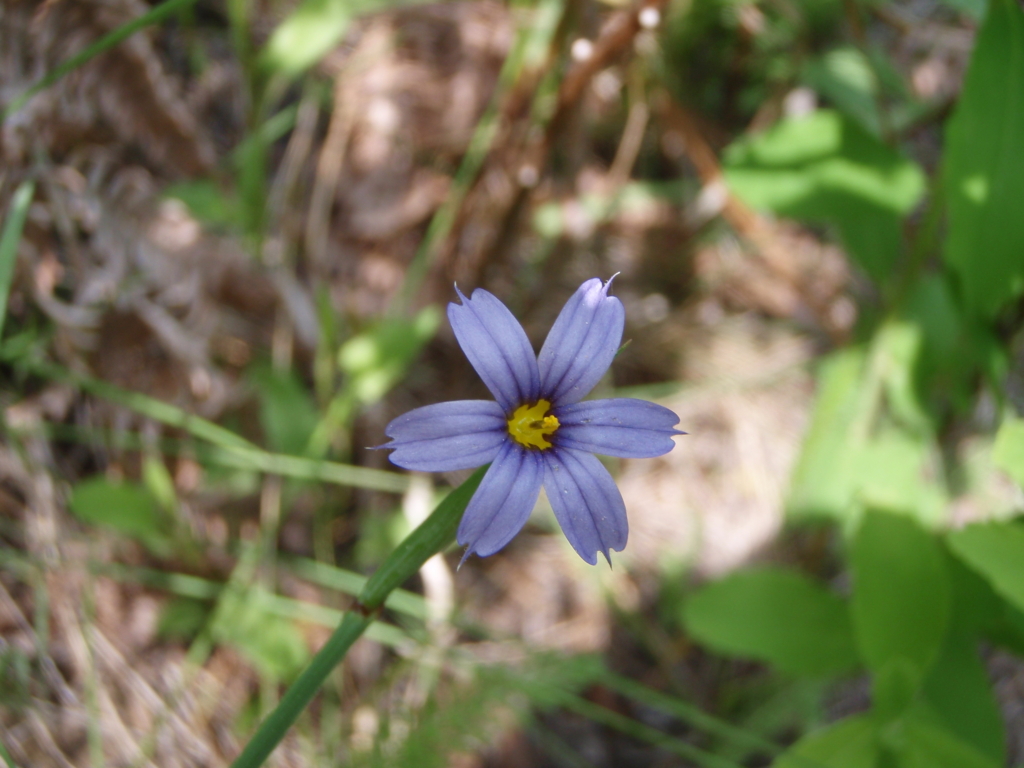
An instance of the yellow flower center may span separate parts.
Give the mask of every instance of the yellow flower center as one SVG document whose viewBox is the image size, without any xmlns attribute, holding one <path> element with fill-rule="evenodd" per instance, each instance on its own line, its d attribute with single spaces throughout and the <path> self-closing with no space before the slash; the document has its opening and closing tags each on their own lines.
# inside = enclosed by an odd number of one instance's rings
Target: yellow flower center
<svg viewBox="0 0 1024 768">
<path fill-rule="evenodd" d="M 523 405 L 516 409 L 507 422 L 509 433 L 514 440 L 523 446 L 529 448 L 547 449 L 552 445 L 546 438 L 555 432 L 560 425 L 558 419 L 552 415 L 545 415 L 551 407 L 550 401 L 542 399 L 533 405 Z"/>
</svg>

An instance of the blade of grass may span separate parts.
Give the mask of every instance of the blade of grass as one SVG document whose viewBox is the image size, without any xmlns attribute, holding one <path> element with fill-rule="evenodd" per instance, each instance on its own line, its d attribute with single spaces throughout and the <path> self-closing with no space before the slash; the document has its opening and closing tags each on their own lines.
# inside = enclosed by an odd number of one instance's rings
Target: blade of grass
<svg viewBox="0 0 1024 768">
<path fill-rule="evenodd" d="M 267 452 L 234 432 L 170 404 L 142 394 L 129 391 L 100 380 L 75 374 L 60 366 L 45 362 L 31 360 L 21 355 L 5 355 L 0 347 L 0 359 L 7 360 L 30 373 L 76 386 L 89 393 L 123 406 L 154 420 L 182 430 L 213 445 L 191 447 L 198 459 L 232 468 L 275 474 L 299 479 L 325 482 L 393 493 L 403 493 L 408 487 L 409 480 L 406 476 L 394 472 Z"/>
<path fill-rule="evenodd" d="M 3 111 L 0 123 L 17 112 L 35 95 L 54 84 L 63 77 L 96 56 L 114 47 L 127 38 L 144 28 L 157 23 L 192 4 L 197 0 L 167 0 L 165 2 L 133 20 L 111 31 L 61 63 L 21 94 L 13 99 Z"/>
<path fill-rule="evenodd" d="M 346 613 L 340 625 L 283 697 L 278 705 L 262 723 L 233 764 L 232 768 L 258 768 L 274 750 L 301 712 L 305 709 L 329 674 L 344 658 L 352 644 L 364 633 L 382 607 L 387 596 L 415 573 L 429 557 L 440 551 L 451 541 L 464 511 L 487 469 L 488 465 L 477 470 L 472 476 L 440 502 L 432 514 L 399 545 L 367 583 L 360 596 L 359 609 Z"/>
<path fill-rule="evenodd" d="M 268 453 L 258 448 L 208 447 L 197 451 L 197 457 L 222 466 L 263 472 L 306 480 L 313 480 L 394 493 L 402 493 L 408 488 L 409 480 L 405 475 L 387 471 L 295 456 Z"/>
<path fill-rule="evenodd" d="M 296 558 L 285 561 L 288 567 L 296 576 L 318 585 L 352 595 L 358 595 L 367 583 L 368 577 L 306 558 Z M 424 598 L 407 590 L 395 589 L 384 602 L 385 607 L 421 620 L 426 620 L 428 613 Z"/>
<path fill-rule="evenodd" d="M 29 373 L 77 387 L 89 393 L 123 406 L 154 420 L 186 431 L 194 436 L 223 447 L 245 448 L 260 451 L 257 446 L 239 435 L 214 423 L 162 401 L 136 392 L 132 392 L 98 379 L 74 373 L 59 365 L 39 360 L 34 360 L 22 355 L 4 354 L 0 347 L 0 358 Z"/>
<path fill-rule="evenodd" d="M 650 688 L 642 684 L 611 672 L 605 672 L 600 681 L 612 690 L 626 697 L 673 716 L 679 720 L 706 732 L 773 756 L 783 751 L 784 748 L 767 739 L 745 730 L 706 713 L 698 707 Z"/>
<path fill-rule="evenodd" d="M 93 563 L 91 570 L 96 574 L 103 575 L 124 583 L 133 583 L 160 590 L 179 596 L 199 600 L 215 600 L 227 586 L 223 583 L 185 574 L 170 573 L 153 569 L 112 564 Z M 343 611 L 262 591 L 260 595 L 261 606 L 269 613 L 282 617 L 330 627 L 338 626 L 343 617 Z M 398 647 L 409 643 L 411 638 L 398 628 L 383 622 L 374 622 L 367 631 L 367 636 L 371 639 L 391 647 Z"/>
<path fill-rule="evenodd" d="M 12 198 L 0 237 L 0 339 L 2 334 L 8 299 L 17 253 L 28 211 L 34 193 L 35 183 L 31 180 L 26 180 L 19 185 Z"/>
<path fill-rule="evenodd" d="M 633 738 L 650 744 L 690 761 L 703 768 L 743 768 L 739 763 L 708 752 L 677 738 L 599 705 L 577 696 L 567 696 L 562 704 L 565 708 L 604 726 L 612 728 Z"/>
</svg>

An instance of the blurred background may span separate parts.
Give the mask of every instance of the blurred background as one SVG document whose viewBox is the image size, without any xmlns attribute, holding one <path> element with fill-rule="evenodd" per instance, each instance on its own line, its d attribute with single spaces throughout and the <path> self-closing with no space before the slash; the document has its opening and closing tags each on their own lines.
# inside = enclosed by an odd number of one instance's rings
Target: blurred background
<svg viewBox="0 0 1024 768">
<path fill-rule="evenodd" d="M 1016 0 L 476 0 L 423 4 L 401 0 L 6 0 L 0 7 L 0 429 L 0 760 L 11 766 L 227 766 L 336 624 L 367 576 L 467 473 L 410 477 L 373 450 L 389 420 L 421 404 L 489 396 L 459 348 L 443 313 L 455 290 L 486 287 L 514 311 L 538 350 L 560 307 L 585 278 L 617 276 L 613 291 L 626 306 L 626 344 L 594 396 L 645 397 L 675 410 L 687 435 L 661 459 L 610 462 L 630 515 L 629 546 L 608 565 L 586 566 L 566 543 L 543 495 L 526 529 L 500 554 L 459 564 L 457 547 L 429 561 L 352 650 L 269 762 L 270 766 L 424 766 L 481 767 L 991 766 L 1024 765 L 1024 526 L 1017 520 L 1024 477 L 1024 214 L 1024 11 Z"/>
</svg>

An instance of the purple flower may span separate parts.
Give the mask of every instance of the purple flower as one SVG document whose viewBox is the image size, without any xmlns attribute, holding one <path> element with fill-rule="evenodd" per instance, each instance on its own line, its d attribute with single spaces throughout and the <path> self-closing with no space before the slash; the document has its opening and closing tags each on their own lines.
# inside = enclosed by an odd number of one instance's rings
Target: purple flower
<svg viewBox="0 0 1024 768">
<path fill-rule="evenodd" d="M 393 420 L 386 428 L 393 463 L 409 470 L 435 472 L 473 468 L 491 462 L 459 525 L 457 540 L 472 555 L 488 556 L 502 549 L 525 524 L 544 484 L 557 520 L 573 548 L 590 564 L 596 564 L 598 552 L 621 551 L 627 542 L 628 527 L 624 502 L 611 476 L 593 453 L 633 459 L 661 456 L 673 449 L 678 417 L 665 407 L 637 399 L 619 398 L 580 402 L 604 375 L 619 347 L 624 325 L 624 308 L 618 299 L 607 294 L 609 285 L 594 277 L 581 285 L 559 314 L 539 354 L 535 356 L 525 332 L 509 310 L 493 294 L 478 288 L 469 299 L 456 289 L 462 304 L 449 303 L 447 314 L 462 349 L 497 401 L 454 401 L 417 408 Z"/>
</svg>

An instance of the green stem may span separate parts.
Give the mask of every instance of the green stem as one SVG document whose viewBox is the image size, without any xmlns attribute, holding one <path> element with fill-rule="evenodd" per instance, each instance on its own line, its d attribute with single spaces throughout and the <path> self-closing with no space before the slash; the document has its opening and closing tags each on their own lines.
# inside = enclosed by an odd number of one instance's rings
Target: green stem
<svg viewBox="0 0 1024 768">
<path fill-rule="evenodd" d="M 486 471 L 486 466 L 479 469 L 440 503 L 431 515 L 400 544 L 365 585 L 354 609 L 346 613 L 339 626 L 284 696 L 278 705 L 263 722 L 233 764 L 231 768 L 259 768 L 276 747 L 334 668 L 343 660 L 350 647 L 367 629 L 381 609 L 387 596 L 418 571 L 424 562 L 450 542 L 466 507 Z"/>
</svg>

